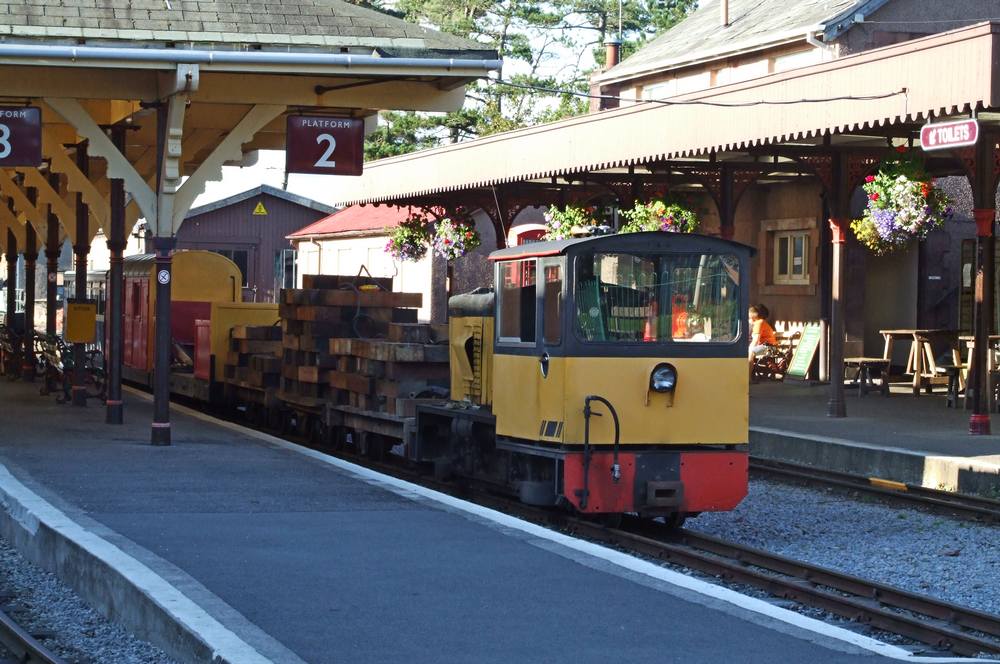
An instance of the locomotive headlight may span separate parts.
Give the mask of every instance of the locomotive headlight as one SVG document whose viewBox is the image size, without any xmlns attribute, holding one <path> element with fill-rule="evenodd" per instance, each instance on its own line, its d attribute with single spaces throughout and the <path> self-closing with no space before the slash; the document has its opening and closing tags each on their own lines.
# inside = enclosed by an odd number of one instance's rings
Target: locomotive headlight
<svg viewBox="0 0 1000 664">
<path fill-rule="evenodd" d="M 671 393 L 675 390 L 678 378 L 676 369 L 673 365 L 665 363 L 656 366 L 651 373 L 649 386 L 651 390 L 660 393 Z"/>
</svg>

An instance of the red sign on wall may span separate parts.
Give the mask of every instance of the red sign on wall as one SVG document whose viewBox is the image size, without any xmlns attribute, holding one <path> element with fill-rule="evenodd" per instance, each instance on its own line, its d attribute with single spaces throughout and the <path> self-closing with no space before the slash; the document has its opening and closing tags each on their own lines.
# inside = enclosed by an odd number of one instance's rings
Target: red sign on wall
<svg viewBox="0 0 1000 664">
<path fill-rule="evenodd" d="M 41 121 L 40 110 L 36 107 L 0 107 L 0 167 L 27 166 L 38 167 L 42 162 L 41 145 Z"/>
<path fill-rule="evenodd" d="M 363 171 L 363 155 L 364 121 L 360 119 L 297 115 L 288 117 L 286 128 L 286 170 L 291 173 L 300 173 L 359 176 Z"/>
<path fill-rule="evenodd" d="M 924 125 L 921 129 L 921 147 L 926 151 L 968 146 L 974 145 L 978 141 L 979 127 L 976 119 L 965 120 Z"/>
</svg>

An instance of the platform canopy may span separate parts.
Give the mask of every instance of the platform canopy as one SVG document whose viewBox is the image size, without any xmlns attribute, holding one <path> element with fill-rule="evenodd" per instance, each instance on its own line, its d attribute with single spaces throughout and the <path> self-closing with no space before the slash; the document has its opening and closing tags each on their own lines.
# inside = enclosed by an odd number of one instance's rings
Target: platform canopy
<svg viewBox="0 0 1000 664">
<path fill-rule="evenodd" d="M 788 175 L 798 173 L 791 155 L 839 148 L 885 148 L 889 137 L 901 143 L 914 138 L 925 121 L 976 111 L 985 133 L 1000 124 L 1000 114 L 985 112 L 1000 106 L 1000 89 L 994 65 L 1000 55 L 999 24 L 982 24 L 732 85 L 721 86 L 661 101 L 646 101 L 616 109 L 485 137 L 480 139 L 368 163 L 365 176 L 340 188 L 340 203 L 438 203 L 442 193 L 497 189 L 508 183 L 535 184 L 538 190 L 561 188 L 586 180 L 625 185 L 647 175 L 661 177 L 703 165 L 713 168 L 725 163 L 769 162 L 789 165 Z M 777 167 L 771 177 L 782 176 Z"/>
<path fill-rule="evenodd" d="M 268 3 L 229 3 L 143 0 L 115 3 L 80 0 L 70 3 L 25 0 L 0 15 L 0 106 L 40 106 L 43 116 L 45 169 L 65 175 L 69 186 L 57 192 L 35 168 L 0 173 L 0 198 L 14 200 L 13 219 L 43 225 L 50 204 L 75 243 L 73 193 L 82 192 L 91 211 L 91 235 L 108 224 L 107 177 L 123 178 L 132 200 L 129 218 L 145 217 L 154 234 L 172 235 L 206 182 L 221 177 L 221 165 L 241 161 L 244 153 L 259 148 L 285 148 L 285 114 L 317 113 L 345 117 L 372 117 L 379 108 L 452 112 L 463 105 L 465 84 L 499 67 L 495 53 L 476 43 L 430 30 L 342 0 L 296 0 Z M 85 141 L 91 162 L 83 173 L 67 148 Z M 114 125 L 127 127 L 124 152 L 116 150 L 105 130 Z M 166 147 L 163 168 L 157 169 L 158 108 Z M 28 186 L 36 192 L 34 205 L 23 195 Z M 12 221 L 0 211 L 0 224 Z"/>
</svg>

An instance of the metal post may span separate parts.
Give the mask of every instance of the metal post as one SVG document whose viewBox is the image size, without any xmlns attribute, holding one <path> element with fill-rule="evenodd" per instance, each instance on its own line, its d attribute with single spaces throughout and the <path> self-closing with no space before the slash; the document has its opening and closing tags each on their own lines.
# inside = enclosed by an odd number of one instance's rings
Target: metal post
<svg viewBox="0 0 1000 664">
<path fill-rule="evenodd" d="M 47 272 L 46 297 L 46 334 L 52 336 L 56 334 L 57 298 L 58 264 L 62 249 L 59 231 L 59 220 L 50 207 L 47 218 L 47 230 L 45 251 Z M 49 173 L 49 184 L 55 191 L 59 192 L 60 180 L 58 173 Z"/>
<path fill-rule="evenodd" d="M 16 308 L 16 291 L 18 252 L 16 235 L 8 228 L 7 235 L 7 250 L 5 255 L 7 263 L 7 293 L 5 323 L 7 327 L 13 331 L 14 329 L 13 321 Z"/>
<path fill-rule="evenodd" d="M 151 435 L 151 443 L 155 445 L 171 445 L 171 438 L 169 410 L 170 387 L 169 383 L 171 360 L 171 302 L 172 252 L 176 244 L 176 239 L 172 237 L 154 237 L 153 241 L 156 258 L 155 278 L 156 298 L 154 385 L 154 414 Z"/>
<path fill-rule="evenodd" d="M 151 238 L 156 258 L 155 276 L 156 280 L 155 289 L 156 297 L 154 359 L 154 410 L 150 441 L 154 445 L 171 445 L 169 401 L 170 397 L 169 376 L 172 352 L 171 345 L 171 298 L 172 262 L 171 253 L 177 241 L 171 236 Z M 157 109 L 157 170 L 156 189 L 158 197 L 162 195 L 162 183 L 169 107 L 161 103 Z M 158 219 L 156 232 L 160 233 L 160 225 L 166 225 L 169 230 L 170 219 Z M 158 200 L 158 213 L 161 207 Z"/>
<path fill-rule="evenodd" d="M 74 246 L 75 262 L 75 298 L 81 301 L 87 299 L 87 266 L 89 251 L 89 209 L 81 193 L 76 194 L 76 242 Z M 73 345 L 74 370 L 72 380 L 72 401 L 74 406 L 86 406 L 85 373 L 86 352 L 85 344 L 78 343 Z M 89 159 L 85 140 L 76 146 L 76 165 L 85 177 L 89 177 Z"/>
<path fill-rule="evenodd" d="M 34 227 L 28 222 L 25 231 L 25 248 L 24 252 L 25 268 L 25 290 L 23 350 L 22 355 L 21 378 L 27 382 L 33 382 L 35 377 L 34 332 L 34 321 L 36 274 L 36 264 L 38 256 L 37 234 Z M 36 189 L 28 188 L 27 195 L 29 202 L 34 206 L 36 193 Z"/>
<path fill-rule="evenodd" d="M 105 356 L 108 372 L 106 424 L 123 424 L 123 403 L 121 386 L 123 355 L 123 300 L 124 296 L 123 273 L 123 254 L 126 244 L 124 179 L 111 179 L 109 196 L 110 212 L 110 231 L 108 239 L 108 245 L 110 252 L 110 268 L 105 323 L 108 339 Z M 116 125 L 110 131 L 112 140 L 118 150 L 124 154 L 126 128 Z"/>
<path fill-rule="evenodd" d="M 735 202 L 733 198 L 733 183 L 734 175 L 732 167 L 724 164 L 721 168 L 721 177 L 720 198 L 718 206 L 720 217 L 720 235 L 723 239 L 732 240 L 735 234 Z"/>
<path fill-rule="evenodd" d="M 971 373 L 969 381 L 972 392 L 973 412 L 970 417 L 969 430 L 970 435 L 988 435 L 992 432 L 989 411 L 989 373 L 986 369 L 988 365 L 989 337 L 993 313 L 993 282 L 995 238 L 993 231 L 996 210 L 976 208 L 974 213 L 977 229 L 977 269 L 975 285 L 974 328 L 975 337 Z"/>
<path fill-rule="evenodd" d="M 845 320 L 844 285 L 845 287 L 844 252 L 846 237 L 846 231 L 850 222 L 842 218 L 830 218 L 829 223 L 832 234 L 832 299 L 830 329 L 830 394 L 827 410 L 828 417 L 846 417 L 846 405 L 844 399 L 844 368 Z"/>
<path fill-rule="evenodd" d="M 56 336 L 57 330 L 56 320 L 57 314 L 57 291 L 58 263 L 61 252 L 61 246 L 59 234 L 59 222 L 50 205 L 47 218 L 46 241 L 45 245 L 46 263 L 46 336 L 51 337 Z M 52 372 L 46 372 L 45 381 L 45 393 L 51 392 L 57 389 Z M 49 173 L 49 185 L 58 193 L 60 185 L 60 179 L 58 173 Z"/>
</svg>

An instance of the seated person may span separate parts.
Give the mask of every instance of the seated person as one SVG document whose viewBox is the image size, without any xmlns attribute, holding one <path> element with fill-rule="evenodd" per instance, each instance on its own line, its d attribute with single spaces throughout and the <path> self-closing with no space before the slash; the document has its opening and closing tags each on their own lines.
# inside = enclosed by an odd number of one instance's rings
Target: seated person
<svg viewBox="0 0 1000 664">
<path fill-rule="evenodd" d="M 778 345 L 777 339 L 774 330 L 766 320 L 769 312 L 765 305 L 760 304 L 749 307 L 749 315 L 751 326 L 751 334 L 748 359 L 752 367 L 755 358 L 763 356 L 767 352 L 769 347 Z"/>
</svg>

